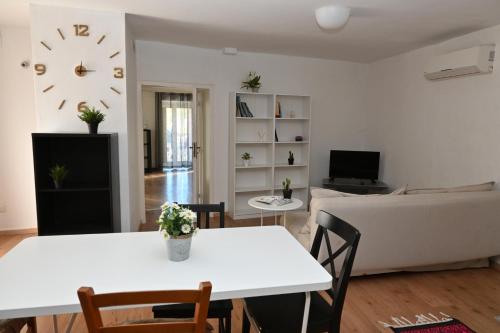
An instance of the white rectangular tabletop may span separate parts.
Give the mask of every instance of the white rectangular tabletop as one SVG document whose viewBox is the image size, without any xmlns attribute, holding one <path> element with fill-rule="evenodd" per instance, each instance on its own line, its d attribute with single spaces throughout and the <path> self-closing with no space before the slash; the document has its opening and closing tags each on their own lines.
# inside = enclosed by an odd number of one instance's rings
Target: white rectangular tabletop
<svg viewBox="0 0 500 333">
<path fill-rule="evenodd" d="M 211 299 L 216 300 L 322 290 L 330 288 L 332 276 L 281 226 L 255 227 L 200 230 L 193 238 L 190 258 L 182 262 L 172 262 L 167 259 L 165 241 L 158 232 L 146 232 L 35 237 L 26 239 L 0 259 L 0 319 L 81 312 L 76 290 L 82 286 L 92 286 L 97 293 L 128 291 L 185 289 L 197 289 L 200 281 L 211 281 L 213 286 Z"/>
</svg>

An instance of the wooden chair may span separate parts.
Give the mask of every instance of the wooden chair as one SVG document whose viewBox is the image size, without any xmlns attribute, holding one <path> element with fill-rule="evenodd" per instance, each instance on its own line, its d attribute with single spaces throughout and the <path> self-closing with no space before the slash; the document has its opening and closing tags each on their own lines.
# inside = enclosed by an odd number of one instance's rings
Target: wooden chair
<svg viewBox="0 0 500 333">
<path fill-rule="evenodd" d="M 218 319 L 219 333 L 231 333 L 231 318 L 233 307 L 232 300 L 220 300 L 210 302 L 208 313 L 208 318 L 213 318 Z M 218 213 L 219 219 L 219 227 L 224 229 L 224 218 L 225 210 L 224 202 L 220 202 L 219 204 L 178 204 L 181 206 L 191 210 L 197 214 L 198 227 L 202 228 L 203 221 L 202 214 L 205 214 L 205 224 L 204 228 L 210 228 L 210 213 Z M 193 316 L 194 308 L 191 304 L 173 304 L 169 305 L 153 306 L 154 318 L 188 318 Z"/>
<path fill-rule="evenodd" d="M 22 318 L 10 319 L 0 320 L 0 333 L 20 333 L 25 326 L 27 327 L 26 333 L 37 333 L 36 318 L 34 317 L 30 317 L 28 318 Z"/>
<path fill-rule="evenodd" d="M 319 263 L 323 266 L 330 266 L 333 278 L 331 289 L 326 290 L 332 304 L 316 292 L 311 293 L 310 311 L 307 330 L 308 333 L 318 333 L 322 332 L 339 333 L 342 311 L 352 267 L 360 237 L 359 231 L 346 222 L 324 211 L 319 211 L 317 219 L 318 229 L 315 235 L 311 251 L 311 255 L 318 260 L 321 245 L 324 240 L 328 254 L 327 258 Z M 303 311 L 304 313 L 305 293 L 290 294 L 248 298 L 244 299 L 245 307 L 243 314 L 242 333 L 250 332 L 250 318 L 259 332 L 272 333 L 301 333 Z M 344 242 L 337 250 L 333 251 L 329 236 L 329 232 L 339 236 Z M 345 252 L 345 254 L 339 271 L 335 269 L 335 259 Z M 339 272 L 339 276 L 335 276 L 337 271 Z"/>
<path fill-rule="evenodd" d="M 128 292 L 101 294 L 95 294 L 91 287 L 82 287 L 78 289 L 78 295 L 86 322 L 89 333 L 131 333 L 135 332 L 150 333 L 205 333 L 208 307 L 212 286 L 210 282 L 201 282 L 198 290 L 156 291 L 132 292 Z M 154 321 L 129 324 L 118 326 L 112 326 L 104 327 L 100 311 L 100 308 L 133 305 L 141 305 L 159 303 L 196 303 L 194 318 L 190 321 Z"/>
</svg>

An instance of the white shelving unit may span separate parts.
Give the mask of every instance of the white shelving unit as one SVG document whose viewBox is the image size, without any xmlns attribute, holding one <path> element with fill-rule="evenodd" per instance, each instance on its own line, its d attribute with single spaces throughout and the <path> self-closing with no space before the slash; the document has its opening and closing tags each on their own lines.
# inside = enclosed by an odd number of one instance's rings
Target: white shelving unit
<svg viewBox="0 0 500 333">
<path fill-rule="evenodd" d="M 266 195 L 281 195 L 281 183 L 286 177 L 292 180 L 293 196 L 308 203 L 309 175 L 311 97 L 307 96 L 242 92 L 232 92 L 229 99 L 230 121 L 229 171 L 230 175 L 229 184 L 229 213 L 232 218 L 237 219 L 256 217 L 260 216 L 260 211 L 249 206 L 247 202 L 251 197 Z M 238 117 L 236 111 L 236 104 L 237 96 L 247 104 L 254 117 Z M 244 166 L 240 156 L 245 152 L 249 152 L 252 158 L 248 167 Z M 289 151 L 293 151 L 295 158 L 294 165 L 288 165 L 288 157 Z M 276 119 L 275 115 L 278 102 L 281 107 L 282 117 Z M 295 136 L 302 136 L 304 141 L 295 141 Z M 279 140 L 275 142 L 275 130 Z"/>
</svg>

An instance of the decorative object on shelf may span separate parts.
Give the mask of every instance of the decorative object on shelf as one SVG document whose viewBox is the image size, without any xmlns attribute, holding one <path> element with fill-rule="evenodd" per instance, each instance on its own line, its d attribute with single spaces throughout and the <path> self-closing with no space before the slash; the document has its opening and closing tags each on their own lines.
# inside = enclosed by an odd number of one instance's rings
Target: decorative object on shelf
<svg viewBox="0 0 500 333">
<path fill-rule="evenodd" d="M 252 92 L 258 92 L 258 91 L 261 86 L 261 81 L 260 83 L 261 76 L 256 73 L 251 71 L 248 75 L 246 81 L 242 82 L 241 88 L 244 88 L 248 90 L 252 90 Z"/>
<path fill-rule="evenodd" d="M 100 110 L 96 110 L 94 107 L 90 108 L 86 106 L 85 107 L 83 111 L 82 111 L 80 115 L 78 115 L 79 119 L 87 123 L 89 131 L 89 134 L 97 134 L 99 122 L 100 124 L 103 120 L 104 122 L 105 114 L 101 113 Z"/>
<path fill-rule="evenodd" d="M 279 139 L 278 138 L 276 128 L 275 130 L 275 142 L 279 142 Z"/>
<path fill-rule="evenodd" d="M 275 116 L 275 118 L 281 118 L 282 116 L 281 105 L 279 101 L 277 99 L 276 103 Z"/>
<path fill-rule="evenodd" d="M 180 207 L 179 204 L 166 202 L 161 206 L 162 212 L 157 222 L 159 225 L 159 230 L 165 239 L 167 249 L 168 259 L 172 261 L 183 261 L 189 258 L 192 238 L 193 234 L 198 230 L 195 226 L 196 220 L 196 214 L 192 211 L 186 208 Z"/>
<path fill-rule="evenodd" d="M 241 156 L 242 159 L 245 167 L 248 167 L 249 165 L 250 159 L 252 159 L 252 157 L 249 152 L 244 152 Z"/>
<path fill-rule="evenodd" d="M 293 190 L 293 189 L 290 188 L 291 182 L 292 181 L 288 178 L 287 178 L 282 182 L 283 190 L 283 198 L 286 199 L 291 199 L 292 194 Z"/>
<path fill-rule="evenodd" d="M 254 117 L 248 106 L 246 102 L 241 102 L 241 100 L 240 96 L 237 96 L 236 99 L 236 116 L 239 117 Z"/>
<path fill-rule="evenodd" d="M 295 140 L 296 142 L 300 142 L 303 141 L 303 137 L 301 136 L 295 136 Z"/>
<path fill-rule="evenodd" d="M 61 189 L 63 184 L 64 179 L 66 178 L 69 172 L 65 165 L 61 165 L 57 164 L 51 168 L 49 174 L 52 179 L 53 180 L 55 189 Z"/>
<path fill-rule="evenodd" d="M 292 151 L 289 151 L 288 164 L 290 165 L 294 165 L 294 155 Z"/>
<path fill-rule="evenodd" d="M 266 131 L 259 130 L 257 133 L 259 138 L 260 142 L 264 142 L 264 140 L 266 136 Z"/>
</svg>

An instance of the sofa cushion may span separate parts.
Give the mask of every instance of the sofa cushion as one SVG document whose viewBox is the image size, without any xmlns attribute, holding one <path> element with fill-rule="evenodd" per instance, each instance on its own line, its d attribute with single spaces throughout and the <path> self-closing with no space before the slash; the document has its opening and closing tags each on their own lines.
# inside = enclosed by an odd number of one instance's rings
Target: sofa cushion
<svg viewBox="0 0 500 333">
<path fill-rule="evenodd" d="M 485 183 L 479 184 L 460 186 L 456 187 L 438 188 L 416 189 L 412 189 L 406 190 L 406 194 L 423 194 L 444 193 L 467 192 L 473 192 L 492 191 L 494 187 L 495 183 L 494 181 L 490 181 Z"/>
<path fill-rule="evenodd" d="M 407 193 L 407 185 L 399 188 L 387 194 L 355 194 L 337 191 L 335 190 L 320 188 L 315 187 L 311 187 L 311 197 L 316 198 L 323 198 L 346 197 L 351 197 L 370 196 L 393 195 L 401 195 Z"/>
</svg>

